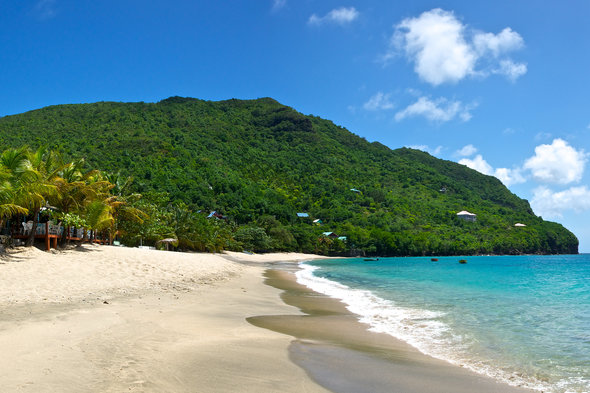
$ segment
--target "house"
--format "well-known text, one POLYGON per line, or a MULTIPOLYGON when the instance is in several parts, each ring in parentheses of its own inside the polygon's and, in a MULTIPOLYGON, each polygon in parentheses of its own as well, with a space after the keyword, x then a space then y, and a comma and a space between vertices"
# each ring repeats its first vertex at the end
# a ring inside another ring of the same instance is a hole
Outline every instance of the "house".
POLYGON ((457 213, 457 217, 466 221, 475 222, 476 220, 476 214, 468 212, 469 211, 460 211, 462 212, 457 213))
POLYGON ((337 239, 341 241, 347 242, 345 241, 347 241, 347 237, 345 236, 339 236, 337 239))
POLYGON ((316 219, 312 221, 314 222, 313 223, 317 225, 322 225, 323 223, 321 219, 316 219))
POLYGON ((302 218, 308 218, 309 216, 309 214, 304 212, 300 212, 302 213, 296 213, 297 215, 297 217, 302 218))
POLYGON ((338 235, 333 232, 323 232, 322 235, 326 237, 334 239, 334 238, 338 238, 338 235))
POLYGON ((514 226, 517 227, 526 227, 526 225, 521 223, 515 223, 514 226))
POLYGON ((216 211, 212 211, 207 217, 208 218, 222 219, 226 219, 227 218, 220 213, 216 211))

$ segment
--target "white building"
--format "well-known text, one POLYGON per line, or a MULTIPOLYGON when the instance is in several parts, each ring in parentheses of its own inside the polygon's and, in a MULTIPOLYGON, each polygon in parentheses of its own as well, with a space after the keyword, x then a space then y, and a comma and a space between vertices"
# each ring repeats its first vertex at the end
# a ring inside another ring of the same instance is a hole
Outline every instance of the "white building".
POLYGON ((469 211, 460 211, 462 212, 457 213, 457 217, 466 221, 475 222, 476 220, 476 214, 468 212, 469 211))

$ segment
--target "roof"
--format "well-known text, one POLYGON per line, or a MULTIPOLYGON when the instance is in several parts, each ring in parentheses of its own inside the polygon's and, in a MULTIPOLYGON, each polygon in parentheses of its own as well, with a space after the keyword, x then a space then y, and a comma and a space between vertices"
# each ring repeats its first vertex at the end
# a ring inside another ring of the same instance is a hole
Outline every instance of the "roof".
POLYGON ((468 212, 469 211, 460 211, 462 212, 458 212, 457 215, 461 215, 476 216, 476 214, 468 212))
POLYGON ((355 192, 360 193, 361 191, 355 188, 352 188, 349 190, 355 192))
POLYGON ((324 236, 331 237, 336 237, 337 235, 333 232, 324 232, 322 233, 324 236))
POLYGON ((526 227, 526 225, 521 223, 515 223, 514 226, 517 227, 526 227))
POLYGON ((309 217, 309 214, 304 212, 300 213, 297 213, 297 216, 303 218, 309 217))

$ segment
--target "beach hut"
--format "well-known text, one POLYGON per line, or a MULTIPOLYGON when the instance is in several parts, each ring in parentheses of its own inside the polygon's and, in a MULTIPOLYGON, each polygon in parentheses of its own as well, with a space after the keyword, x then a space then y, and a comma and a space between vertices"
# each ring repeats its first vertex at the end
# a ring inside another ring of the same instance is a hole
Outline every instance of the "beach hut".
POLYGON ((171 243, 174 247, 178 246, 178 239, 170 238, 165 238, 167 239, 163 239, 156 242, 156 245, 161 244, 163 244, 162 243, 166 245, 166 251, 169 251, 169 246, 171 243))
POLYGON ((466 221, 475 222, 476 220, 476 214, 468 212, 469 211, 462 211, 457 213, 457 217, 466 221))

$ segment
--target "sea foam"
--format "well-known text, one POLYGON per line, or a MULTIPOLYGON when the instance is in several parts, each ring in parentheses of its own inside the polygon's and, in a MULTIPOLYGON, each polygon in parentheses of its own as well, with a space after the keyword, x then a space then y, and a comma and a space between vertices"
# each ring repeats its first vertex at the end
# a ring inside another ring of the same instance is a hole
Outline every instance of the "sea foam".
MULTIPOLYGON (((449 326, 441 320, 445 313, 423 309, 403 307, 390 300, 384 299, 376 295, 372 291, 361 289, 356 289, 314 274, 320 268, 303 262, 299 265, 301 269, 295 273, 297 282, 315 291, 340 300, 345 303, 348 310, 358 316, 359 322, 368 325, 368 330, 375 332, 388 334, 409 344, 425 354, 445 361, 506 383, 513 386, 518 386, 545 392, 556 392, 550 385, 537 379, 526 376, 519 372, 508 368, 497 368, 484 359, 479 359, 471 355, 468 350, 471 338, 455 334, 449 326)), ((559 389, 563 392, 569 391, 559 389)))

